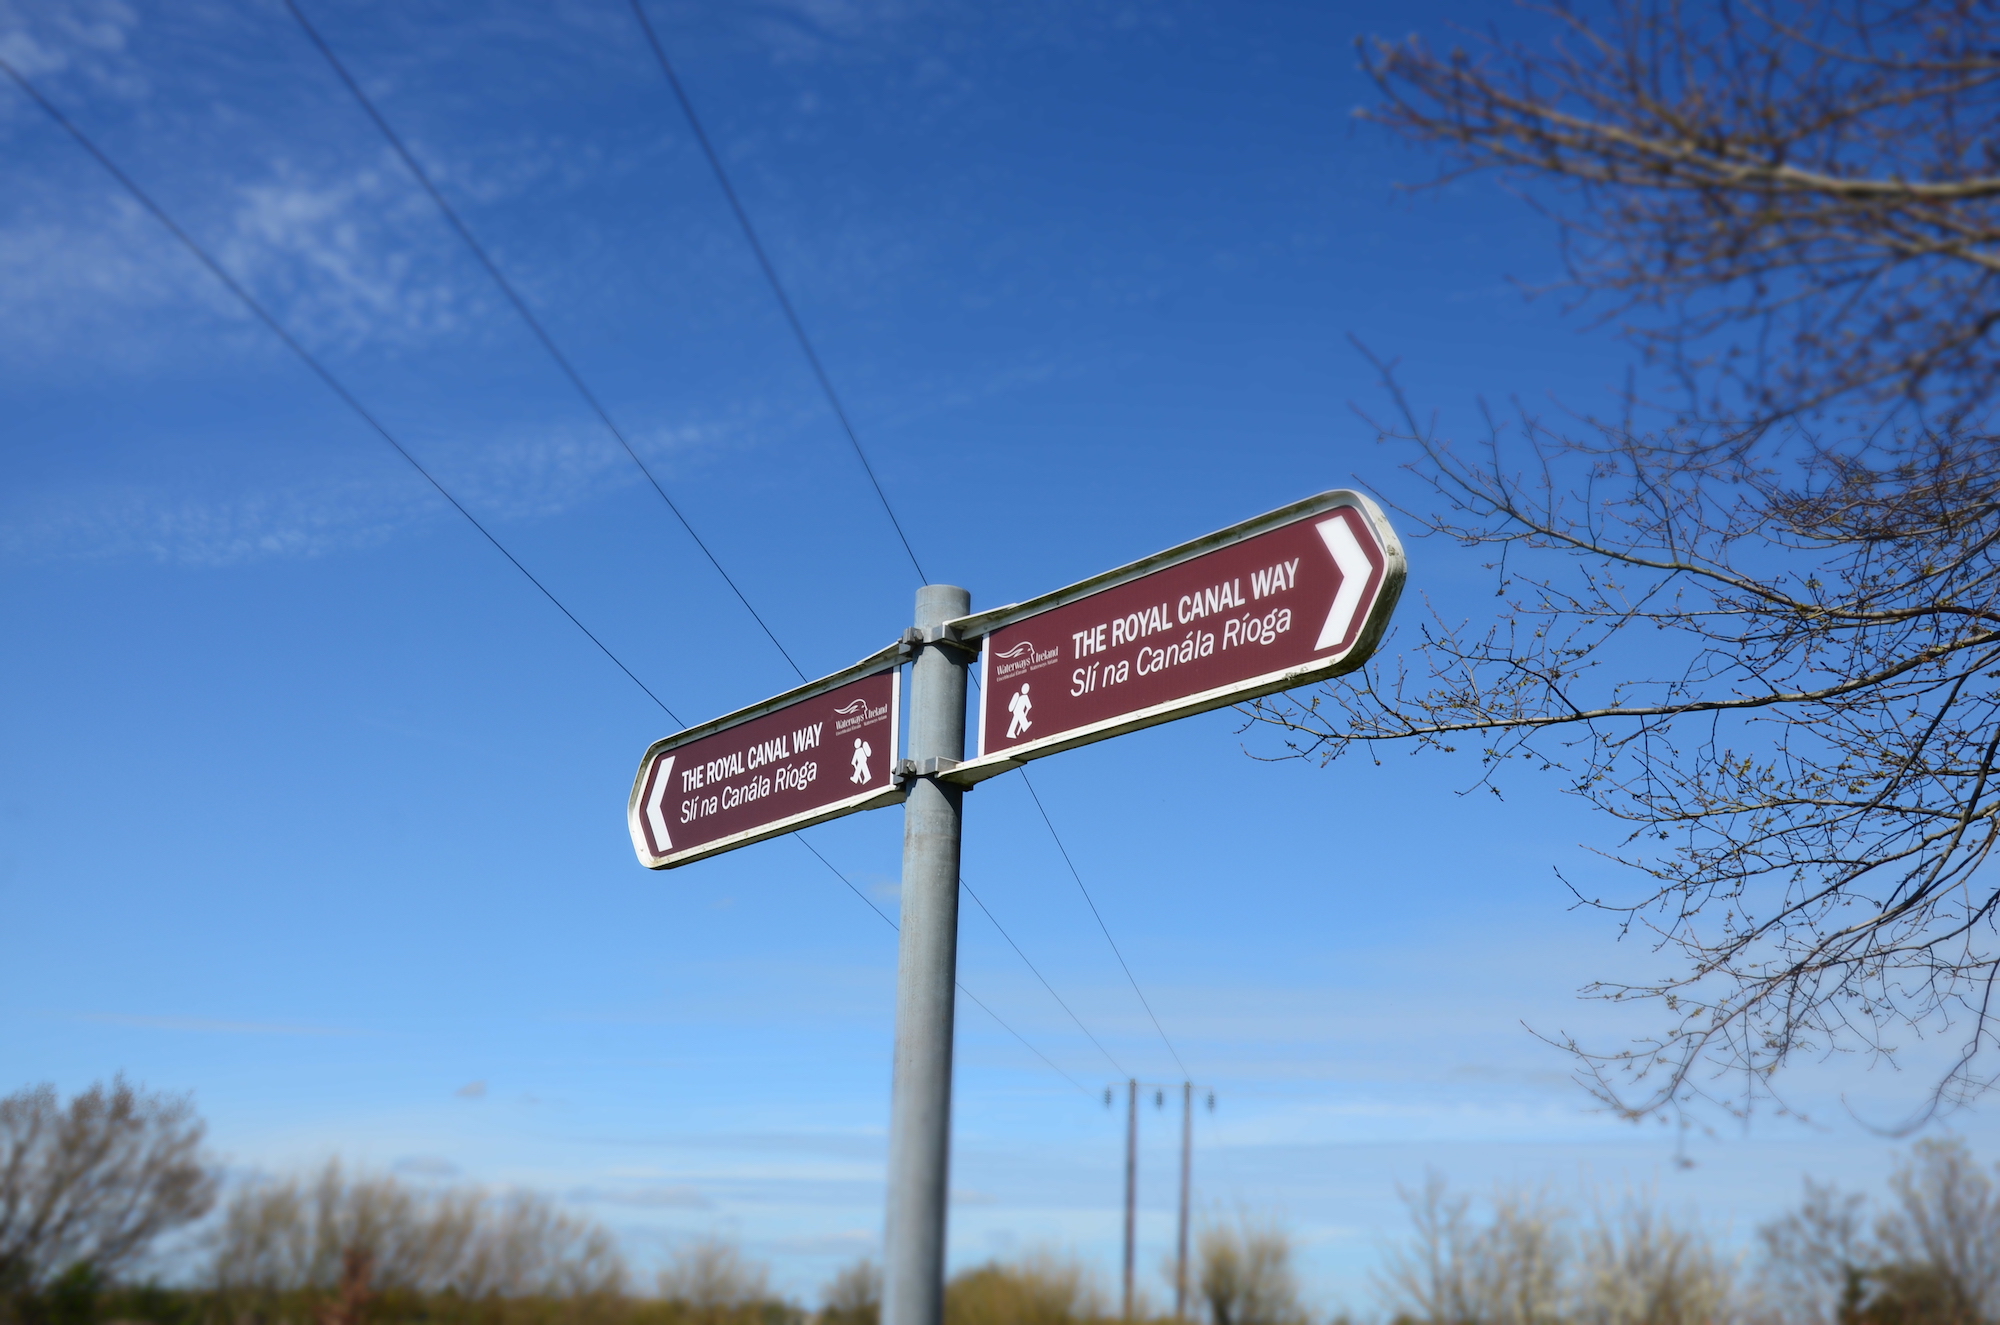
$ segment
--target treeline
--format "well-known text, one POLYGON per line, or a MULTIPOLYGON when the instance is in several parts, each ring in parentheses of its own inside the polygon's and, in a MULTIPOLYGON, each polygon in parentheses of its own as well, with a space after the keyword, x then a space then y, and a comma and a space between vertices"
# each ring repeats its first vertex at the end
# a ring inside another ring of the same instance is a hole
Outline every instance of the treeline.
MULTIPOLYGON (((120 1080, 60 1103, 48 1087, 0 1098, 0 1325, 880 1325, 881 1272, 865 1259, 839 1272, 811 1310, 772 1291, 767 1268, 724 1240, 688 1242, 650 1282, 637 1282, 608 1228, 533 1193, 411 1186, 330 1164, 306 1178, 241 1184, 223 1200, 214 1168, 201 1151, 202 1125, 184 1100, 137 1091, 120 1080), (171 1284, 148 1277, 171 1264, 171 1284)), ((1502 1191, 1483 1203, 1452 1193, 1439 1178, 1409 1196, 1412 1236, 1386 1256, 1376 1284, 1390 1325, 2000 1325, 2000 1185, 1960 1142, 1927 1141, 1907 1153, 1881 1202, 1808 1182, 1802 1203, 1739 1247, 1639 1196, 1569 1208, 1545 1192, 1502 1191)), ((1243 1216, 1211 1223, 1200 1235, 1194 1281, 1198 1317, 1215 1325, 1309 1325, 1284 1230, 1243 1216)), ((946 1288, 946 1325, 1091 1325, 1116 1316, 1088 1265, 1049 1252, 962 1270, 946 1288)))
POLYGON ((1409 1198, 1415 1236, 1388 1259, 1379 1283, 1394 1322, 1404 1325, 1991 1325, 2000 1322, 2000 1185, 1959 1140, 1931 1140, 1917 1143, 1896 1166, 1883 1201, 1809 1181, 1797 1208, 1756 1230, 1749 1247, 1727 1247, 1693 1219, 1679 1219, 1638 1195, 1574 1211, 1542 1192, 1504 1191, 1480 1208, 1435 1180, 1409 1198))

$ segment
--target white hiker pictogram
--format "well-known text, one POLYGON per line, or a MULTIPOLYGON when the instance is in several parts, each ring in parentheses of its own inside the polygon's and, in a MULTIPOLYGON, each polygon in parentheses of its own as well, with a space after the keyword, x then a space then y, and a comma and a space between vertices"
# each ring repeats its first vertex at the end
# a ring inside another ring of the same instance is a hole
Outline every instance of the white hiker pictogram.
POLYGON ((861 738, 856 738, 852 758, 853 771, 851 781, 857 784, 866 784, 872 780, 868 762, 872 753, 872 746, 861 738))
POLYGON ((1008 708, 1012 716, 1006 735, 1008 739, 1016 739, 1033 726, 1028 716, 1033 704, 1029 696, 1030 685, 1025 682, 1019 691, 1008 700, 1008 708))

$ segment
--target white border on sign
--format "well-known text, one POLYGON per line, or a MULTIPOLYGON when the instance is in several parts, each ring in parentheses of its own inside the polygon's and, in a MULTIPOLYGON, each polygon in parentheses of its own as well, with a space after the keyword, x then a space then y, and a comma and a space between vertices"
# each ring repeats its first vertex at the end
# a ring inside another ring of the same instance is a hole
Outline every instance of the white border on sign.
POLYGON ((990 689, 990 675, 989 660, 992 652, 986 645, 982 634, 979 655, 979 703, 976 717, 977 727, 977 757, 982 758, 986 755, 985 742, 987 727, 987 706, 990 689))
POLYGON ((978 756, 941 776, 946 780, 968 785, 1019 767, 1027 761, 1120 734, 1357 670, 1374 654, 1399 598, 1408 567, 1402 546, 1378 505, 1365 495, 1351 490, 1330 490, 1023 603, 1012 604, 948 622, 946 629, 960 639, 981 639, 978 756), (995 631, 1247 539, 1344 507, 1355 508, 1381 547, 1384 559, 1383 578, 1367 620, 1347 650, 1309 663, 1243 680, 987 754, 985 743, 989 697, 988 638, 995 631))
POLYGON ((902 738, 901 671, 897 648, 888 649, 847 669, 767 701, 654 743, 643 756, 628 803, 628 829, 639 861, 649 869, 665 870, 866 809, 900 803, 908 794, 895 780, 902 738), (888 785, 693 847, 659 856, 652 855, 641 820, 645 790, 657 760, 684 745, 885 671, 891 679, 888 752, 888 785))

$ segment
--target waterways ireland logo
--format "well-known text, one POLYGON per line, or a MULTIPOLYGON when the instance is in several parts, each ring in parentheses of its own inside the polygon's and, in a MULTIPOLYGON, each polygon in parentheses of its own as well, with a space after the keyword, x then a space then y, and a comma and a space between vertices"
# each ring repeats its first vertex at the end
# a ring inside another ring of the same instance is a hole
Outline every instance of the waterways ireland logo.
POLYGON ((865 697, 857 697, 834 709, 835 721, 835 734, 843 736, 887 718, 888 708, 887 704, 871 705, 865 697))
POLYGON ((992 654, 994 662, 993 675, 995 680, 1003 681, 1053 665, 1060 661, 1060 649, 1037 650, 1031 641, 1023 639, 1005 649, 997 650, 992 654))

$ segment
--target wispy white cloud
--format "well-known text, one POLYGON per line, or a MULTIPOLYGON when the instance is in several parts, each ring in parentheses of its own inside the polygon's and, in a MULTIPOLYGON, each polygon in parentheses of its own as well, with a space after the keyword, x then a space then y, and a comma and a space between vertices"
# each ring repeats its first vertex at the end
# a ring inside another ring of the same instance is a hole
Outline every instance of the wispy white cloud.
POLYGON ((875 1231, 864 1229, 850 1229, 822 1234, 773 1238, 751 1243, 752 1249, 759 1252, 787 1256, 829 1256, 854 1257, 875 1251, 880 1244, 880 1235, 875 1231))
MULTIPOLYGON (((383 449, 332 472, 282 483, 220 491, 189 485, 126 483, 17 494, 15 501, 0 504, 0 563, 138 557, 185 566, 220 567, 279 557, 308 557, 381 544, 402 530, 422 523, 460 519, 403 461, 383 449)), ((420 457, 481 520, 504 522, 550 518, 603 495, 644 482, 621 448, 591 424, 513 431, 493 440, 432 445, 420 457)), ((678 459, 732 444, 742 433, 730 424, 651 430, 634 441, 658 473, 678 459)), ((358 444, 373 449, 380 445, 368 438, 358 444)))
POLYGON ((8 316, 0 321, 0 347, 18 361, 32 365, 58 360, 86 342, 100 352, 113 351, 128 366, 143 366, 180 351, 177 344, 133 325, 133 317, 171 306, 202 308, 229 319, 241 319, 241 308, 228 304, 226 293, 175 249, 156 221, 125 196, 94 187, 87 196, 44 191, 21 196, 11 216, 0 221, 0 287, 7 291, 8 316))
MULTIPOLYGON (((325 171, 282 160, 225 192, 222 205, 175 218, 293 334, 313 349, 407 346, 473 331, 493 306, 484 286, 464 279, 449 236, 438 233, 405 180, 378 165, 325 171)), ((190 308, 241 326, 258 354, 281 353, 235 299, 152 217, 89 162, 73 162, 18 196, 0 219, 0 283, 8 292, 9 316, 0 323, 0 347, 35 361, 58 359, 87 343, 94 364, 142 369, 188 352, 185 335, 161 336, 162 318, 184 329, 190 308)), ((212 359, 215 345, 207 341, 199 353, 212 359)))
POLYGON ((117 486, 47 495, 5 521, 0 537, 0 559, 18 562, 136 556, 183 565, 220 566, 277 556, 315 555, 334 548, 378 545, 395 529, 444 512, 443 503, 426 489, 386 478, 357 478, 226 495, 197 495, 137 486, 117 486))
POLYGON ((645 1209, 712 1209, 712 1201, 698 1189, 684 1185, 661 1186, 641 1186, 607 1189, 591 1187, 579 1188, 568 1193, 567 1199, 580 1204, 604 1204, 645 1209))
POLYGON ((70 1015, 69 1020, 140 1029, 241 1035, 336 1036, 353 1034, 345 1029, 284 1023, 270 1023, 189 1017, 101 1013, 78 1013, 70 1015))
POLYGON ((322 345, 421 341, 463 330, 469 314, 487 307, 483 286, 457 279, 451 238, 438 232, 427 201, 415 194, 407 177, 385 157, 380 163, 345 171, 320 171, 280 161, 262 178, 237 186, 217 259, 278 307, 293 334, 322 345))
POLYGON ((136 9, 122 0, 74 0, 67 4, 35 6, 0 0, 0 53, 27 77, 75 71, 84 72, 102 90, 132 96, 142 95, 146 84, 110 58, 122 54, 139 19, 136 9))
MULTIPOLYGON (((0 52, 37 81, 178 223, 303 342, 317 349, 410 346, 502 326, 498 299, 388 147, 371 138, 358 150, 340 135, 342 104, 317 63, 297 67, 305 106, 270 105, 250 117, 237 108, 151 97, 147 62, 124 49, 137 17, 118 2, 30 12, 10 0, 0 0, 0 52), (303 113, 316 130, 302 135, 291 121, 303 113)), ((8 317, 0 323, 0 349, 51 362, 83 346, 97 366, 149 366, 189 352, 185 336, 162 336, 162 324, 184 329, 191 306, 249 326, 247 314, 169 233, 22 96, 0 96, 0 133, 33 183, 0 198, 0 287, 7 291, 8 317)), ((485 145, 477 172, 466 173, 412 143, 437 178, 461 197, 492 203, 532 190, 574 166, 578 154, 544 137, 485 145)), ((272 75, 266 52, 255 69, 240 68, 241 56, 205 50, 210 76, 272 75)), ((274 350, 259 328, 245 342, 274 350)), ((212 358, 214 343, 202 341, 198 352, 212 358)))

